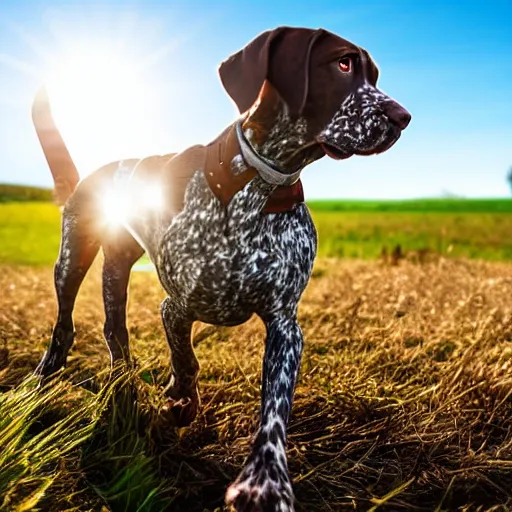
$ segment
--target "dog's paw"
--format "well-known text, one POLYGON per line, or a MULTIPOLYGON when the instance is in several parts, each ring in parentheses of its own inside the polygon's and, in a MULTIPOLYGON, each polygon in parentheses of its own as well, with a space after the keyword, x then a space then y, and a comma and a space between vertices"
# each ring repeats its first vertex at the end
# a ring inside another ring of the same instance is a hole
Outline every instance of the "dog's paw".
POLYGON ((41 360, 33 372, 33 376, 39 379, 42 384, 46 383, 50 378, 65 366, 66 361, 66 357, 57 352, 52 353, 50 350, 46 351, 41 360))
POLYGON ((198 398, 194 398, 186 397, 178 399, 177 400, 169 397, 166 404, 162 408, 159 415, 176 427, 185 427, 190 425, 197 415, 200 406, 198 398))
POLYGON ((200 397, 197 385, 193 386, 182 387, 177 384, 176 380, 173 375, 168 386, 164 391, 167 398, 167 402, 160 411, 160 415, 167 421, 177 427, 186 427, 190 425, 196 417, 201 404, 200 397))
POLYGON ((238 512, 294 512, 294 498, 291 483, 287 475, 279 475, 275 473, 273 478, 269 475, 275 471, 271 471, 261 470, 257 473, 251 471, 251 466, 248 466, 233 484, 228 488, 225 498, 226 505, 232 510, 238 512))

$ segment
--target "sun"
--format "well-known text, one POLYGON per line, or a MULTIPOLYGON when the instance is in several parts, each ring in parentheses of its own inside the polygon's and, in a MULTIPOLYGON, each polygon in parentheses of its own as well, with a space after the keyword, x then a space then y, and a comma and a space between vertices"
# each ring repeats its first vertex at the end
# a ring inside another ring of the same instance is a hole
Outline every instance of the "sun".
POLYGON ((88 148, 88 156, 91 165, 112 159, 137 157, 139 155, 124 153, 130 150, 136 153, 148 151, 154 126, 152 115, 158 100, 147 78, 151 74, 142 72, 130 56, 117 49, 114 41, 104 40, 100 41, 88 40, 69 44, 61 54, 53 56, 52 65, 46 73, 44 81, 48 91, 52 110, 56 122, 71 150, 75 147, 82 149, 88 148))
POLYGON ((22 73, 26 81, 24 86, 19 88, 19 98, 8 98, 27 105, 34 99, 26 96, 26 84, 33 84, 33 95, 44 85, 48 92, 53 116, 82 177, 109 161, 169 152, 164 134, 168 117, 162 109, 166 94, 172 94, 174 75, 168 74, 173 68, 173 53, 178 51, 185 38, 174 30, 170 37, 168 21, 155 17, 150 11, 132 6, 121 10, 103 6, 83 4, 79 6, 68 5, 45 9, 38 24, 25 27, 11 22, 10 27, 14 43, 11 51, 0 52, 0 65, 10 67, 13 72, 13 80, 20 80, 15 75, 22 73))
POLYGON ((144 122, 144 111, 145 97, 149 92, 147 85, 125 55, 112 49, 108 41, 94 44, 89 43, 75 44, 69 48, 60 56, 55 56, 55 66, 48 71, 45 82, 48 89, 53 108, 61 120, 67 124, 76 124, 88 129, 87 123, 93 122, 96 127, 106 120, 118 120, 122 122, 130 117, 133 124, 144 122), (100 118, 96 117, 99 112, 100 118))

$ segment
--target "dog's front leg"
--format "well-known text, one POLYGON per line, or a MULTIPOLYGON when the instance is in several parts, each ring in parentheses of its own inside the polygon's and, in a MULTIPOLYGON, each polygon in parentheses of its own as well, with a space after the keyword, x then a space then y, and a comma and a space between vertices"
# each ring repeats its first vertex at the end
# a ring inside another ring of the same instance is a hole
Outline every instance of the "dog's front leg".
POLYGON ((266 320, 267 334, 265 354, 263 364, 261 417, 260 426, 256 434, 251 454, 244 468, 237 479, 229 488, 226 494, 226 503, 233 506, 237 512, 247 511, 290 512, 294 510, 294 500, 292 487, 288 472, 286 456, 286 431, 299 369, 303 345, 303 336, 296 319, 296 312, 292 314, 280 314, 266 320))
POLYGON ((180 427, 188 426, 194 419, 197 414, 200 404, 200 400, 197 385, 199 369, 199 364, 195 356, 191 338, 192 320, 178 301, 168 296, 161 304, 161 313, 164 326, 171 353, 171 365, 172 371, 171 380, 166 390, 169 402, 162 412, 166 415, 170 414, 174 423, 180 427))

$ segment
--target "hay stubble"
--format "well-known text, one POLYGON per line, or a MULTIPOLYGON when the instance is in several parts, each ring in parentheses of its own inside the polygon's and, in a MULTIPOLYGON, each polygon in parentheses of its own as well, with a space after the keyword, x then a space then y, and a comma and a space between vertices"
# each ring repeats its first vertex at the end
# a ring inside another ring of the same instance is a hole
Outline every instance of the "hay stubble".
MULTIPOLYGON (((489 510, 512 505, 512 266, 502 263, 441 259, 420 265, 402 261, 396 267, 379 263, 320 259, 298 312, 306 342, 289 431, 289 462, 300 511, 378 510, 489 510)), ((163 294, 154 275, 138 273, 132 276, 128 318, 133 350, 136 359, 139 400, 145 428, 145 453, 151 458, 173 501, 169 510, 202 511, 221 507, 224 489, 243 464, 258 419, 261 358, 263 354, 264 326, 257 318, 231 329, 196 324, 194 337, 201 366, 202 411, 192 427, 181 432, 161 425, 156 418, 162 399, 157 386, 165 383, 168 355, 157 308, 163 294)), ((0 384, 6 393, 34 368, 48 340, 56 311, 51 270, 3 266, 0 270, 1 305, 0 310, 0 384)), ((108 354, 102 338, 103 312, 97 261, 77 300, 75 319, 77 338, 69 360, 73 383, 89 379, 108 365, 108 354)))

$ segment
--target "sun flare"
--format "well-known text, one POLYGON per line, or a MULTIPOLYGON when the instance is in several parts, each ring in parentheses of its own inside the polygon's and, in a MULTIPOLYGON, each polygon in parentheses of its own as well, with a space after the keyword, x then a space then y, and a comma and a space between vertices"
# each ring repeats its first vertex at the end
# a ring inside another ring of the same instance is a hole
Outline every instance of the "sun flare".
POLYGON ((165 208, 165 202, 162 188, 159 183, 137 178, 135 171, 135 177, 130 170, 126 173, 122 172, 115 175, 109 187, 102 191, 101 202, 103 213, 103 217, 106 223, 113 227, 129 224, 130 218, 134 215, 138 216, 163 212, 165 208))
POLYGON ((71 146, 87 146, 89 151, 95 152, 88 158, 104 162, 121 157, 137 157, 137 154, 120 154, 123 150, 144 151, 152 130, 151 114, 153 103, 156 99, 151 93, 151 84, 146 83, 144 76, 138 69, 137 65, 121 52, 116 50, 108 41, 94 44, 90 42, 69 46, 62 55, 54 58, 54 66, 47 72, 46 83, 54 116, 59 127, 71 146))
POLYGON ((112 226, 121 226, 128 218, 130 210, 130 205, 127 197, 122 193, 113 189, 107 189, 103 194, 101 198, 102 202, 103 217, 104 217, 106 223, 112 226))

